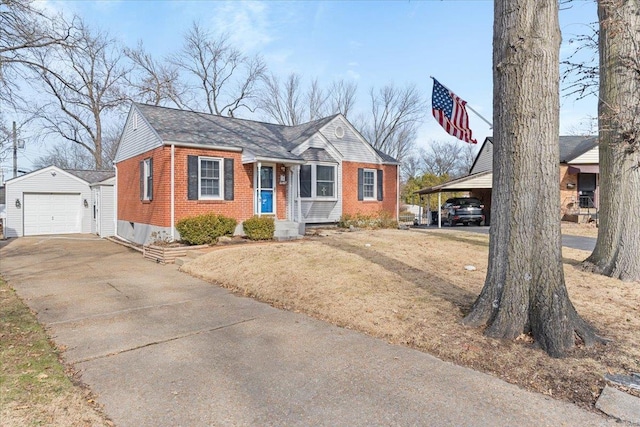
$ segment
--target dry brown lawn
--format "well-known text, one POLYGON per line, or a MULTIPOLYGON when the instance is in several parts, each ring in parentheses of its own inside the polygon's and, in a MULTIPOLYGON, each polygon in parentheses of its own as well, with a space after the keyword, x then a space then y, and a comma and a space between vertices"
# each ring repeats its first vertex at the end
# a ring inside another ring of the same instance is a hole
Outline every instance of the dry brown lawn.
POLYGON ((580 224, 569 222, 564 221, 562 224, 562 234, 565 234, 577 236, 597 238, 598 229, 594 222, 584 224, 580 224))
POLYGON ((72 383, 73 373, 63 365, 59 359, 59 352, 49 340, 42 326, 38 324, 35 317, 7 284, 0 279, 0 427, 43 426, 95 426, 108 427, 113 425, 96 404, 89 390, 80 385, 72 383))
POLYGON ((302 312, 340 326, 361 331, 392 343, 413 347, 458 364, 489 373, 522 387, 591 408, 603 387, 605 373, 640 372, 640 285, 623 282, 581 271, 579 264, 590 253, 567 248, 563 250, 566 282, 571 298, 579 313, 600 331, 612 343, 589 348, 579 347, 565 359, 552 359, 536 347, 526 335, 515 341, 503 341, 484 337, 481 330, 463 326, 460 322, 482 288, 487 268, 488 236, 464 232, 380 230, 350 232, 328 231, 294 242, 238 245, 221 247, 183 266, 183 271, 281 308, 302 312), (475 265, 476 271, 465 270, 466 265, 475 265))

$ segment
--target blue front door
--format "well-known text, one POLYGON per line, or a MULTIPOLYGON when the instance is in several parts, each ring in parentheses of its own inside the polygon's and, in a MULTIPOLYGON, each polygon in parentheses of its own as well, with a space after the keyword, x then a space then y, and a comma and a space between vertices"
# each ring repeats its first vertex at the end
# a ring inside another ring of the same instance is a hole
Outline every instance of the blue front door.
POLYGON ((274 214, 274 187, 275 183, 274 178, 274 166, 262 166, 260 169, 260 192, 258 200, 260 208, 260 213, 265 214, 274 214))

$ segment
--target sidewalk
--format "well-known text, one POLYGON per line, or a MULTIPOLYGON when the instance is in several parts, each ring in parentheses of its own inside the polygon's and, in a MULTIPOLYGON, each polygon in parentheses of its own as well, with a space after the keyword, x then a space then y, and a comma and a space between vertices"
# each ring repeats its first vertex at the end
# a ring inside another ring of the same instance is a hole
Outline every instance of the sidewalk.
POLYGON ((248 298, 236 296, 220 288, 178 272, 175 266, 161 266, 142 259, 138 254, 108 241, 93 239, 88 240, 19 238, 0 249, 0 274, 37 313, 59 346, 67 347, 63 357, 74 365, 117 426, 393 426, 623 426, 614 420, 544 396, 528 392, 490 376, 438 360, 427 354, 323 323, 300 314, 279 310, 248 298))

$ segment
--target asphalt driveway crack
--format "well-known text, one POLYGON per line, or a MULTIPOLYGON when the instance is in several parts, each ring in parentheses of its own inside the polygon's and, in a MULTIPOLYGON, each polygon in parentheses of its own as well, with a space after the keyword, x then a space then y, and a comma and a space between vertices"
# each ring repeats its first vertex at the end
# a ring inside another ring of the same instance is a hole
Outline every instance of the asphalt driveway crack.
POLYGON ((203 329, 179 335, 169 338, 151 342, 125 349, 112 352, 106 354, 93 356, 73 361, 74 364, 87 362, 105 358, 129 352, 156 345, 174 341, 185 338, 205 333, 212 332, 231 327, 256 320, 257 316, 252 318, 245 319, 232 323, 211 328, 203 329))

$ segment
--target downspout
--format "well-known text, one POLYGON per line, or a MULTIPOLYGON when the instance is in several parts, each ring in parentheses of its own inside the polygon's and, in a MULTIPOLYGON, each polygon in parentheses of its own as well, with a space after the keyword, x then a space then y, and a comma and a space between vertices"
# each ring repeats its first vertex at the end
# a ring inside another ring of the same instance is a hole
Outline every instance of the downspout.
POLYGON ((115 211, 113 216, 114 218, 114 234, 116 237, 121 238, 118 234, 118 170, 117 166, 114 165, 115 173, 114 198, 114 209, 115 211))
POLYGON ((170 195, 171 199, 170 206, 170 214, 171 236, 171 241, 175 241, 175 145, 171 143, 171 153, 170 166, 171 170, 170 175, 170 195))
POLYGON ((399 192, 400 186, 400 174, 399 170, 400 170, 399 166, 396 166, 397 177, 396 178, 396 221, 400 220, 399 219, 399 212, 400 204, 399 200, 400 196, 400 190, 399 192))
POLYGON ((441 192, 438 192, 438 207, 437 205, 438 213, 438 228, 441 228, 441 192))
POLYGON ((300 196, 300 175, 301 165, 297 165, 295 169, 295 173, 296 177, 295 178, 296 182, 295 186, 296 190, 297 208, 297 216, 298 222, 302 223, 301 197, 300 196))
POLYGON ((257 174, 256 178, 257 182, 257 193, 256 197, 257 203, 257 213, 258 217, 261 217, 261 212, 262 214, 261 207, 262 198, 261 191, 261 162, 257 162, 257 174))

